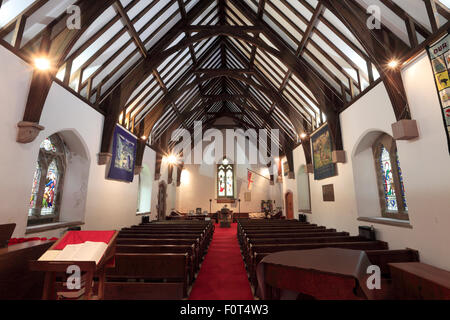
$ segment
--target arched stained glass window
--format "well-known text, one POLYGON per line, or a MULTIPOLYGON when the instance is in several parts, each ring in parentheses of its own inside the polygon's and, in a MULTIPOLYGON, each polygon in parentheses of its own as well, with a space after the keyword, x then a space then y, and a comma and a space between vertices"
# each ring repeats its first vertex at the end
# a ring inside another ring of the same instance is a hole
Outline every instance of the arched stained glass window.
POLYGON ((64 144, 61 138, 55 134, 43 141, 40 146, 39 154, 35 172, 33 178, 28 217, 28 225, 32 225, 55 222, 59 221, 59 211, 62 187, 62 181, 64 176, 66 160, 66 152, 64 144))
POLYGON ((228 160, 224 159, 222 163, 218 165, 217 172, 217 195, 219 199, 226 199, 224 198, 234 199, 234 165, 230 164, 228 160))
POLYGON ((382 215, 385 217, 405 220, 409 220, 403 177, 395 141, 389 135, 382 135, 375 143, 373 147, 379 185, 380 195, 380 202, 382 209, 382 215))

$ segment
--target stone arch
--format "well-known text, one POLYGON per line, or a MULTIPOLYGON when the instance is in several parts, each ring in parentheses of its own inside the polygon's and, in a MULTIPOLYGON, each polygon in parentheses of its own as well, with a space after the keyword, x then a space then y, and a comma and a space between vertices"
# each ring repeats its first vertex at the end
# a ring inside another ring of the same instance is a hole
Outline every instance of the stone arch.
POLYGON ((356 204, 357 208, 357 213, 359 217, 372 217, 381 215, 381 211, 377 178, 376 169, 374 165, 373 151, 372 146, 381 135, 388 134, 383 131, 376 129, 368 129, 358 139, 352 152, 352 162, 356 204))

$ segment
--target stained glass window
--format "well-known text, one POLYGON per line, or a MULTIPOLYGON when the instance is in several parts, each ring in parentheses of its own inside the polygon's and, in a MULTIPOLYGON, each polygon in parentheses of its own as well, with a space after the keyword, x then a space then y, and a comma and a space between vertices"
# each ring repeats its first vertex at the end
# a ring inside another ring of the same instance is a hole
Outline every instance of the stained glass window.
MULTIPOLYGON (((35 175, 34 173, 32 188, 30 200, 30 209, 32 209, 36 208, 38 194, 40 181, 41 177, 41 168, 39 164, 37 164, 36 166, 35 175)), ((30 210, 29 215, 33 214, 32 213, 31 210, 30 210)))
POLYGON ((65 147, 61 138, 57 135, 53 135, 42 142, 40 146, 39 155, 35 172, 33 178, 31 194, 29 206, 28 221, 29 225, 52 222, 58 221, 58 209, 61 190, 60 186, 60 182, 64 173, 65 163, 65 147))
POLYGON ((225 197, 226 195, 225 178, 225 173, 223 169, 219 169, 218 178, 219 187, 218 190, 218 196, 221 197, 225 197))
POLYGON ((217 174, 217 192, 218 198, 234 198, 234 166, 231 164, 229 164, 229 161, 225 159, 222 164, 218 165, 217 174))
POLYGON ((383 145, 382 148, 380 157, 381 171, 383 182, 384 191, 385 197, 385 204, 388 211, 398 211, 397 198, 396 196, 391 161, 389 153, 383 145))
POLYGON ((55 146, 49 138, 46 138, 41 144, 40 148, 48 152, 57 152, 57 150, 55 146))
POLYGON ((47 171, 46 182, 43 197, 41 215, 48 215, 54 213, 54 204, 57 190, 58 176, 58 170, 56 160, 53 160, 49 166, 47 171))
POLYGON ((379 180, 380 200, 383 217, 404 220, 409 220, 405 189, 403 175, 401 168, 395 140, 390 136, 383 134, 375 143, 373 147, 378 178, 379 180))

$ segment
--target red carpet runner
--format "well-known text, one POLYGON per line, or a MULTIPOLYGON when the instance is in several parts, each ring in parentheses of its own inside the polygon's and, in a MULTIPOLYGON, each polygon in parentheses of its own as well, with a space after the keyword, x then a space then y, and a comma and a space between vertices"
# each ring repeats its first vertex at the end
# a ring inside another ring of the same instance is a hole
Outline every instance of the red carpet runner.
POLYGON ((253 300, 253 297, 245 269, 244 263, 241 255, 237 239, 237 225, 233 223, 231 229, 220 228, 217 224, 213 238, 202 266, 197 279, 194 284, 189 300, 253 300))

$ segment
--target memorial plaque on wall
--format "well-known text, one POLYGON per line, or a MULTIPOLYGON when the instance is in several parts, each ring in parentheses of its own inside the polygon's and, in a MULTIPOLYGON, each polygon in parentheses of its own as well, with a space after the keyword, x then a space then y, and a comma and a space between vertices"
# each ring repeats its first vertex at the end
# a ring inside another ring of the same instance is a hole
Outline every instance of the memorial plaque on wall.
MULTIPOLYGON (((450 153, 450 35, 446 35, 443 39, 428 48, 429 55, 432 65, 436 86, 438 92, 445 131, 450 153)), ((433 110, 429 111, 433 113, 433 110)))
POLYGON ((333 202, 335 201, 334 186, 333 184, 329 185, 324 185, 323 188, 323 201, 326 202, 333 202))

